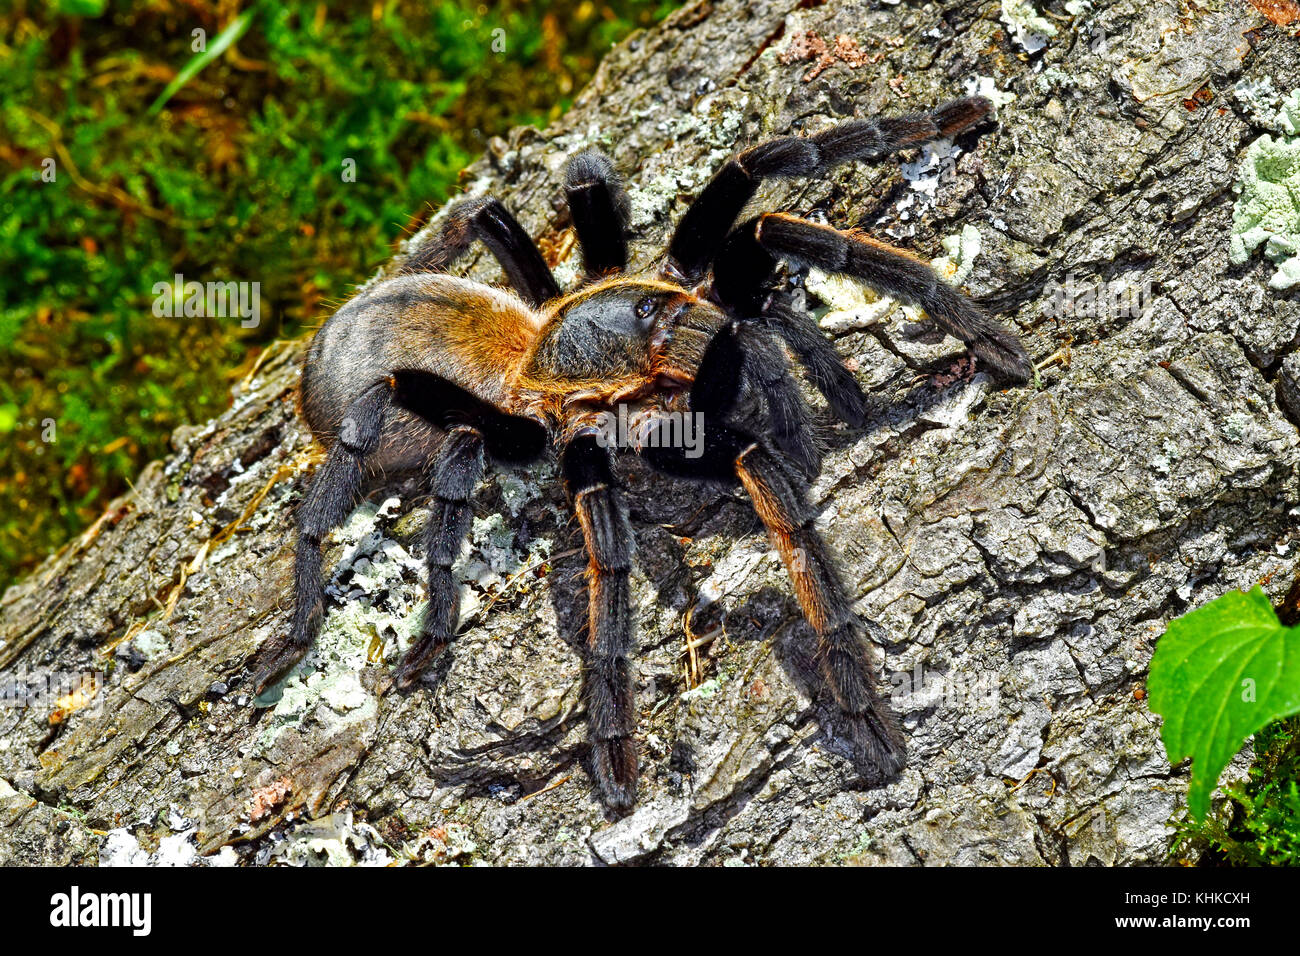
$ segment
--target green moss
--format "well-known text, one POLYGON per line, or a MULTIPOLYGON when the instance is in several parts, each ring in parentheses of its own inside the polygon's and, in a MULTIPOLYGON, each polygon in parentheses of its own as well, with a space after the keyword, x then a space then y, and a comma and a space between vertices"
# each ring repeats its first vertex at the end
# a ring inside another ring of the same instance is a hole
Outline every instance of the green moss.
POLYGON ((1256 735, 1254 743, 1255 761, 1245 782, 1228 784, 1222 788, 1228 800, 1202 824, 1181 823, 1173 852, 1186 855, 1188 851, 1199 852, 1203 865, 1300 865, 1300 768, 1300 716, 1274 723, 1256 735))

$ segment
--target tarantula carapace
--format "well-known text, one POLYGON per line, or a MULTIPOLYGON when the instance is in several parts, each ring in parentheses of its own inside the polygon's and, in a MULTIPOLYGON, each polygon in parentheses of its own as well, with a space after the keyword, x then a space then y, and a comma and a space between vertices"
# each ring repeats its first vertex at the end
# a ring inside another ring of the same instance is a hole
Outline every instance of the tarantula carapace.
POLYGON ((260 690, 281 676, 309 650, 323 617, 321 540, 351 511, 367 476, 419 468, 427 477, 432 512, 426 539, 429 601, 422 631, 394 674, 397 687, 409 687, 454 638, 459 604, 452 571, 471 524, 470 496, 488 461, 516 466, 555 450, 587 550, 586 696, 593 775, 609 807, 625 811, 633 802, 638 778, 631 665, 633 637, 629 584, 634 539, 611 464, 615 451, 630 451, 670 476, 742 485, 786 565, 798 602, 819 640, 819 661, 831 693, 846 715, 862 770, 891 774, 904 760, 901 735, 877 695, 872 665, 852 599, 813 524, 801 477, 820 468, 807 407, 789 369, 793 356, 839 418, 860 428, 867 413, 863 393, 813 319, 774 293, 772 280, 780 259, 845 275, 923 309, 941 328, 963 340, 980 363, 1004 380, 1027 380, 1033 369, 1019 341, 918 259, 866 236, 774 212, 736 223, 763 178, 817 176, 846 161, 874 159, 973 127, 991 110, 986 99, 965 97, 923 114, 845 122, 810 137, 778 137, 741 152, 720 169, 687 210, 652 273, 627 275, 627 197, 609 160, 594 150, 577 155, 566 166, 565 192, 582 253, 584 277, 576 292, 562 293, 537 248, 501 204, 492 198, 463 201, 450 212, 440 236, 420 247, 394 275, 364 290, 329 318, 314 338, 302 369, 300 413, 328 451, 299 510, 292 630, 261 647, 251 682, 260 690), (476 239, 499 260, 513 292, 447 274, 446 269, 476 239), (751 434, 732 419, 746 384, 765 406, 768 435, 751 434), (693 449, 661 438, 671 415, 686 411, 703 424, 703 442, 693 449), (612 448, 602 418, 621 406, 637 423, 630 443, 612 448))

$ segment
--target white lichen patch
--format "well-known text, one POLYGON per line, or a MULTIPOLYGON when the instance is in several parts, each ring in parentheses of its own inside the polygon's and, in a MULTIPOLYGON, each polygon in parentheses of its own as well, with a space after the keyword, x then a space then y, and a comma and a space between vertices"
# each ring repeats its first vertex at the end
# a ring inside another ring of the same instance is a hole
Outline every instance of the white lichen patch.
POLYGON ((642 183, 629 183, 627 190, 630 202, 630 224, 633 229, 645 229, 665 217, 680 195, 694 195, 735 150, 740 133, 743 114, 741 109, 729 106, 717 108, 714 95, 701 98, 693 112, 665 119, 658 126, 672 138, 693 138, 707 143, 711 148, 710 152, 697 163, 678 165, 642 183))
POLYGON ((160 841, 159 846, 151 861, 151 865, 165 867, 192 866, 198 861, 198 851, 193 839, 195 830, 191 829, 184 832, 165 837, 160 841))
MULTIPOLYGON (((420 863, 438 865, 464 865, 479 848, 471 830, 462 824, 452 823, 426 831, 403 847, 402 853, 406 858, 420 863)), ((557 834, 557 842, 561 839, 557 834)))
POLYGON ((196 832, 194 828, 162 838, 156 850, 151 853, 142 847, 137 837, 124 827, 108 831, 99 850, 98 860, 101 867, 176 867, 197 865, 200 861, 194 838, 196 832))
POLYGON ((1228 258, 1235 265, 1243 265, 1260 246, 1266 257, 1278 266, 1268 284, 1270 288, 1281 291, 1300 285, 1300 88, 1288 96, 1273 121, 1281 136, 1262 135, 1249 146, 1234 188, 1238 195, 1234 208, 1228 258))
POLYGON ((1041 15, 1034 5, 1027 0, 1003 0, 1001 7, 1001 19, 1009 27, 1012 39, 1028 53, 1038 52, 1046 46, 1047 40, 1057 34, 1057 28, 1052 22, 1041 15))
POLYGON ((570 289, 578 280, 581 273, 578 256, 570 255, 568 259, 552 267, 552 274, 561 289, 570 289))
MULTIPOLYGON (((460 579, 484 589, 500 585, 506 577, 543 562, 553 552, 553 542, 549 539, 540 537, 531 539, 526 548, 521 547, 516 524, 498 512, 473 519, 470 532, 471 553, 458 568, 460 579)), ((541 492, 533 491, 534 497, 541 492)))
POLYGON ((960 233, 945 237, 940 243, 947 254, 935 259, 932 264, 937 273, 951 284, 958 285, 964 283, 971 273, 975 259, 982 250, 982 238, 977 228, 970 224, 965 224, 960 233))
POLYGON ((1280 105, 1281 95, 1274 85, 1272 77, 1265 76, 1258 80, 1242 79, 1232 87, 1231 94, 1251 120, 1261 126, 1273 126, 1280 105))
POLYGON ((974 75, 963 81, 964 92, 969 96, 982 96, 994 104, 994 115, 1003 107, 1016 99, 1016 94, 1008 90, 1004 91, 999 88, 995 79, 991 76, 979 75, 974 75))
POLYGON ((307 716, 333 724, 365 720, 374 715, 377 701, 362 686, 359 675, 377 648, 408 647, 420 625, 424 595, 422 584, 423 566, 398 542, 384 534, 383 521, 392 516, 401 501, 391 497, 379 507, 370 502, 357 509, 336 535, 346 546, 324 591, 339 604, 328 611, 314 647, 278 688, 269 689, 260 701, 275 706, 257 740, 258 747, 269 748, 284 727, 299 725, 307 716))
POLYGON ((98 859, 100 867, 142 867, 149 865, 149 853, 142 848, 134 835, 124 828, 109 830, 100 847, 98 859))
POLYGON ((351 811, 332 814, 317 820, 305 822, 294 827, 270 853, 270 858, 284 864, 297 866, 391 866, 395 861, 378 832, 368 824, 355 821, 351 811))
POLYGON ((551 486, 558 478, 558 471, 543 465, 526 472, 501 471, 496 478, 496 484, 501 493, 502 499, 512 516, 516 516, 529 504, 543 497, 543 489, 551 486))
POLYGON ((894 300, 876 293, 867 287, 845 276, 826 273, 819 269, 811 268, 805 281, 805 287, 825 303, 828 309, 819 317, 820 327, 833 334, 873 327, 881 324, 897 304, 894 300))
MULTIPOLYGON (((912 189, 929 202, 933 202, 939 185, 951 173, 962 150, 954 144, 951 139, 943 138, 928 142, 923 148, 920 156, 916 161, 899 165, 902 173, 912 189)), ((905 219, 909 216, 905 213, 900 217, 905 219)))
POLYGON ((489 569, 495 574, 502 575, 515 571, 522 565, 522 556, 515 549, 515 529, 499 514, 491 514, 484 518, 475 517, 472 523, 470 537, 475 549, 481 553, 489 569))
POLYGON ((166 656, 170 650, 169 642, 165 636, 155 630, 142 630, 131 642, 131 646, 147 661, 152 662, 166 656))
MULTIPOLYGON (((378 702, 361 678, 366 666, 393 667, 421 632, 426 606, 427 567, 387 532, 390 524, 399 516, 401 500, 392 496, 377 507, 371 502, 357 508, 333 538, 344 547, 324 590, 331 602, 313 648, 280 684, 268 689, 256 702, 272 709, 253 745, 256 752, 265 753, 285 728, 299 726, 309 718, 335 728, 374 718, 378 702)), ((554 549, 551 539, 533 536, 525 547, 519 543, 517 522, 496 513, 472 521, 468 548, 452 570, 460 590, 459 621, 462 625, 480 610, 486 591, 503 585, 509 575, 544 562, 554 549)), ((506 506, 515 513, 542 492, 524 476, 505 474, 496 477, 506 506)))
POLYGON ((716 678, 711 678, 696 687, 680 693, 680 700, 684 702, 694 700, 707 699, 715 695, 722 688, 722 682, 716 678))
MULTIPOLYGON (((411 637, 409 630, 413 622, 418 628, 418 615, 403 617, 382 611, 357 599, 329 613, 312 650, 282 683, 273 709, 257 739, 257 745, 263 750, 271 747, 279 733, 287 727, 299 725, 309 716, 330 726, 369 718, 376 710, 376 700, 361 686, 359 673, 367 661, 368 650, 373 643, 395 635, 398 629, 407 630, 405 644, 409 645, 411 637)), ((267 692, 267 696, 275 694, 274 688, 267 692)))

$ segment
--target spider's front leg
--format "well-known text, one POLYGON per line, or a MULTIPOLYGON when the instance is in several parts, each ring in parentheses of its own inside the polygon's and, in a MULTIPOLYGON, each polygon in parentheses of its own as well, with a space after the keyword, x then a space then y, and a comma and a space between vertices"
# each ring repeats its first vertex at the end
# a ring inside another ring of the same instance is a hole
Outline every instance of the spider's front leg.
MULTIPOLYGON (((964 342, 972 354, 1004 381, 1026 382, 1033 377, 1033 364, 1016 335, 989 316, 967 296, 941 279, 926 262, 903 250, 856 233, 845 232, 788 214, 774 213, 759 216, 737 229, 735 238, 736 248, 757 248, 775 258, 783 258, 853 278, 893 298, 920 307, 943 330, 964 342)), ((739 284, 725 266, 716 277, 724 290, 739 284)))
POLYGON ((609 449, 601 447, 593 436, 580 434, 569 442, 562 454, 562 470, 584 538, 589 561, 587 571, 588 609, 586 658, 589 738, 591 742, 593 773, 607 806, 616 811, 627 811, 635 801, 638 771, 634 738, 636 715, 631 671, 632 633, 630 574, 634 539, 623 502, 613 476, 609 449))
POLYGON ((810 412, 791 373, 789 363, 769 329, 759 321, 743 319, 730 321, 710 341, 704 362, 710 373, 697 378, 692 395, 692 408, 710 408, 710 414, 724 421, 735 406, 743 381, 747 381, 760 397, 775 444, 807 477, 815 476, 820 470, 822 460, 810 412))
POLYGON ((587 150, 571 158, 566 167, 565 188, 566 198, 582 250, 584 273, 589 280, 626 269, 628 260, 627 229, 630 202, 621 181, 608 157, 596 150, 587 150))
POLYGON ((720 251, 735 222, 764 179, 822 175, 834 167, 852 161, 876 161, 901 150, 969 130, 992 112, 992 102, 982 97, 966 97, 944 103, 930 112, 846 121, 808 137, 780 136, 760 143, 732 158, 717 172, 684 214, 669 242, 668 272, 693 283, 703 276, 720 251))
MULTIPOLYGON (((889 777, 905 763, 905 747, 897 724, 875 690, 874 665, 863 641, 850 595, 813 523, 815 516, 807 504, 798 485, 756 441, 735 457, 735 472, 745 488, 787 570, 801 608, 818 636, 821 671, 838 705, 848 717, 850 732, 866 767, 889 777)), ((872 621, 861 622, 870 630, 880 634, 880 628, 872 621)))
POLYGON ((393 402, 392 383, 385 381, 372 385, 348 407, 337 436, 323 465, 317 470, 309 490, 298 508, 296 519, 298 534, 294 573, 295 608, 290 633, 276 636, 261 646, 252 664, 251 685, 256 695, 286 674, 309 650, 320 628, 323 612, 322 559, 321 547, 323 539, 348 516, 356 503, 364 475, 366 459, 378 448, 385 416, 393 402))
POLYGON ((880 631, 873 622, 859 622, 850 595, 814 523, 815 515, 804 499, 802 485, 758 440, 724 422, 735 390, 728 384, 734 379, 739 347, 725 330, 714 339, 702 363, 691 396, 691 410, 705 415, 703 448, 694 450, 695 458, 668 442, 646 442, 639 452, 655 469, 681 477, 743 485, 787 570, 803 614, 818 636, 820 668, 834 699, 846 715, 860 770, 887 776, 899 769, 905 760, 905 746, 894 719, 876 691, 873 665, 860 630, 880 631))

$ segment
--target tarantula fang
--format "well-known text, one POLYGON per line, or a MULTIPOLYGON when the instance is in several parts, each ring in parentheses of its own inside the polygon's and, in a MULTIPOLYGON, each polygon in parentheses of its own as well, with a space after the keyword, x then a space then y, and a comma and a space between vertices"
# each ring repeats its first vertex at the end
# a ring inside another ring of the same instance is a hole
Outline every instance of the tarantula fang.
POLYGON ((633 534, 612 465, 615 451, 629 451, 669 476, 743 487, 786 566, 798 602, 818 639, 819 663, 831 694, 846 718, 860 770, 890 775, 904 762, 903 737, 879 697, 863 632, 878 638, 879 625, 856 618, 847 588, 814 524, 799 472, 815 475, 821 464, 806 405, 791 372, 791 356, 840 419, 861 428, 867 415, 863 393, 813 319, 773 291, 771 280, 781 259, 844 275, 923 309, 941 328, 964 341, 979 363, 1004 380, 1027 381, 1033 368, 1018 339, 914 256, 853 231, 842 231, 783 213, 765 213, 737 222, 764 178, 820 176, 843 162, 880 160, 900 150, 970 129, 990 113, 989 101, 974 96, 949 102, 928 113, 848 121, 808 137, 781 136, 744 150, 722 166, 686 211, 655 269, 628 275, 628 199, 609 159, 591 150, 569 161, 563 188, 582 252, 584 276, 575 291, 562 293, 536 246, 497 199, 472 199, 452 207, 440 235, 414 252, 394 275, 363 290, 326 321, 311 343, 302 368, 299 411, 328 453, 298 509, 292 626, 260 647, 249 679, 259 692, 289 671, 313 643, 323 616, 322 541, 350 513, 367 478, 405 469, 424 474, 431 512, 425 543, 429 601, 421 632, 394 674, 397 687, 409 688, 454 638, 459 603, 452 571, 470 528, 472 492, 489 463, 517 467, 555 450, 587 551, 586 693, 592 774, 608 808, 623 812, 633 805, 638 778, 630 589, 633 534), (445 271, 475 240, 484 243, 503 268, 510 290, 456 277, 445 271), (704 440, 696 455, 662 438, 671 412, 702 416, 704 440), (619 407, 633 412, 638 427, 625 448, 602 439, 602 416, 619 407), (746 385, 759 396, 766 413, 767 440, 733 420, 746 385))

